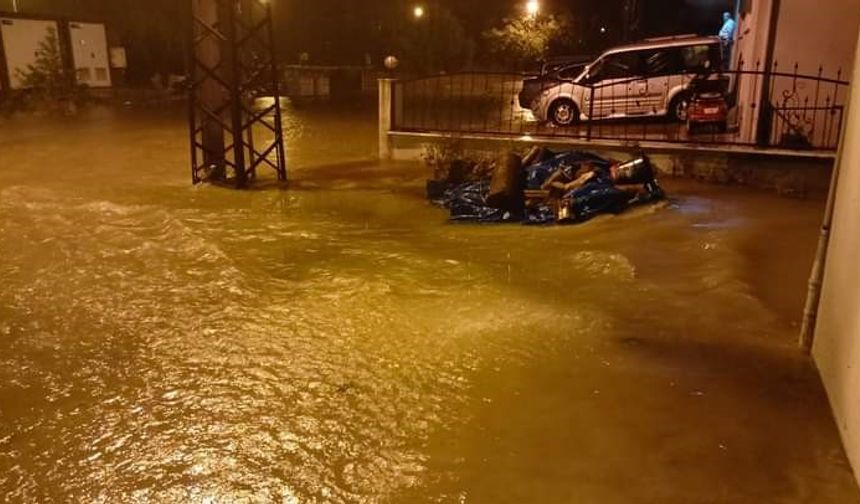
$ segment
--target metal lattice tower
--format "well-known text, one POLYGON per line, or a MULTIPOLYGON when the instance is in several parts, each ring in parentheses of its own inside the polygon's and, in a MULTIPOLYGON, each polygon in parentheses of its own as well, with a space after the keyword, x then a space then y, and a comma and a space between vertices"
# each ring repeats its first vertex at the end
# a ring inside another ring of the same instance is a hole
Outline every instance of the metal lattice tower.
POLYGON ((203 182, 226 183, 241 189, 256 178, 258 166, 267 166, 275 170, 279 182, 287 178, 277 63, 275 57, 271 7, 263 0, 191 0, 191 28, 189 78, 189 117, 192 152, 192 179, 195 184, 203 182))

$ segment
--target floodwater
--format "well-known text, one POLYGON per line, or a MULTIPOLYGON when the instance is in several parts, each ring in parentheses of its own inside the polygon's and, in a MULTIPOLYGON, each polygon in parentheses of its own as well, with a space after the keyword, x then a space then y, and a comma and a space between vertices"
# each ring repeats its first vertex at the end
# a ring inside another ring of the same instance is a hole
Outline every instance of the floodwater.
POLYGON ((372 112, 341 109, 289 110, 291 187, 240 192, 189 184, 187 135, 180 106, 158 110, 100 110, 76 120, 14 120, 0 124, 0 496, 2 502, 209 503, 857 503, 860 499, 813 365, 797 352, 794 342, 823 202, 790 200, 746 190, 667 181, 672 203, 575 227, 530 228, 453 225, 422 199, 423 170, 419 165, 371 163, 376 141, 372 112))

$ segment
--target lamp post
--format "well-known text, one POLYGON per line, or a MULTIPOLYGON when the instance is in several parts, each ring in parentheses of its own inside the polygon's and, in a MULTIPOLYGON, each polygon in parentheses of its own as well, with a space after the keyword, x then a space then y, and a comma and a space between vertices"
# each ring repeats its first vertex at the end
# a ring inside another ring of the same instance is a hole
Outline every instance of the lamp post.
POLYGON ((537 17, 540 11, 540 4, 539 0, 528 0, 526 4, 526 13, 528 18, 534 19, 537 17))
POLYGON ((434 2, 428 8, 421 4, 416 4, 413 9, 413 20, 418 25, 416 29, 420 42, 424 49, 423 64, 432 68, 432 51, 430 50, 431 40, 433 36, 433 26, 438 9, 434 2), (427 20, 428 15, 433 17, 427 20))

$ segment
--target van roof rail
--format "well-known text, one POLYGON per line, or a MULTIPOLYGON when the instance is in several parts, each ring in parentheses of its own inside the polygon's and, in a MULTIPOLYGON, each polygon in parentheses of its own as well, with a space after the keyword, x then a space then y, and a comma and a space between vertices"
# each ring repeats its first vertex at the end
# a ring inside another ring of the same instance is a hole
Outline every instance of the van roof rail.
POLYGON ((699 38, 699 35, 695 34, 681 34, 677 35, 658 37, 644 39, 645 42, 657 42, 679 40, 695 38, 699 38))

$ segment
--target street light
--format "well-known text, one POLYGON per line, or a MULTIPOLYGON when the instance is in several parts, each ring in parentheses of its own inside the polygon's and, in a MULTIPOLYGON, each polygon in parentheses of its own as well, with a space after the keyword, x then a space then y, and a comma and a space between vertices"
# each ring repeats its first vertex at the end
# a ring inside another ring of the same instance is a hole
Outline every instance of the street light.
POLYGON ((413 15, 416 20, 420 20, 424 17, 425 13, 425 10, 423 6, 419 5, 418 5, 414 7, 413 11, 413 15))
POLYGON ((539 0, 528 0, 526 6, 526 12, 529 18, 536 18, 540 11, 540 5, 539 0))

